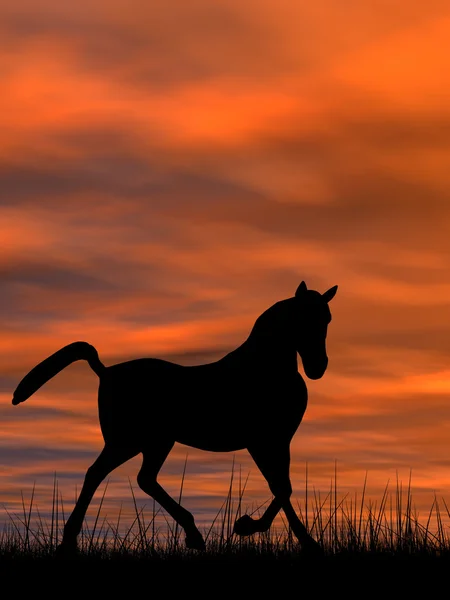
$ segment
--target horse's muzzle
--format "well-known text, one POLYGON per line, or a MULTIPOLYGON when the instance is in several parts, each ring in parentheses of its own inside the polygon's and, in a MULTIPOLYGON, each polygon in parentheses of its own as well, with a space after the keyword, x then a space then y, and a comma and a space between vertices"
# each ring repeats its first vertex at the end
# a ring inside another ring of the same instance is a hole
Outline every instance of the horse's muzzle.
POLYGON ((324 374, 327 368, 328 364, 328 359, 327 356, 324 360, 311 362, 303 360, 303 367, 306 375, 309 379, 314 380, 320 379, 324 374))

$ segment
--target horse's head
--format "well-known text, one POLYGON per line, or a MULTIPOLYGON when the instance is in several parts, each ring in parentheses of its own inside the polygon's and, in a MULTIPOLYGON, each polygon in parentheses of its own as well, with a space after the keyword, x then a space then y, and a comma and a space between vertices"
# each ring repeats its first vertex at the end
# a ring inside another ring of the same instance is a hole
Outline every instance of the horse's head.
POLYGON ((295 300, 297 315, 300 320, 298 329, 296 333, 296 349, 301 358, 305 374, 311 379, 318 379, 322 377, 328 365, 328 359, 326 351, 326 345, 327 327, 331 320, 331 313, 328 304, 335 295, 338 287, 334 286, 322 294, 314 290, 308 290, 303 280, 295 292, 295 300))

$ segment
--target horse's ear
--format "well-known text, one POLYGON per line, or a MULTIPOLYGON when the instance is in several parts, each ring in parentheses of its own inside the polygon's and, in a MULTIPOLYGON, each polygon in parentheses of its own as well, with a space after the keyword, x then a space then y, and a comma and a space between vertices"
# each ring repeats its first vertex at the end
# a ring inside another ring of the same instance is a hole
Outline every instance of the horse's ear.
POLYGON ((295 297, 300 298, 307 292, 307 287, 305 282, 303 280, 298 287, 295 294, 295 297))
POLYGON ((328 290, 322 294, 323 299, 328 303, 335 295, 339 286, 335 285, 328 290))

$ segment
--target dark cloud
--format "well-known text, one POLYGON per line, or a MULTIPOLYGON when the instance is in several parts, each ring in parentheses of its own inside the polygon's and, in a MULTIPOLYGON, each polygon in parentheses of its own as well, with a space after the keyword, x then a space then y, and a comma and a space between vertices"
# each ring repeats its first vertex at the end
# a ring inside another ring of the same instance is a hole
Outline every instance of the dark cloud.
MULTIPOLYGON (((63 196, 78 194, 82 195, 91 192, 133 196, 142 193, 142 185, 136 184, 136 178, 145 173, 146 180, 149 176, 146 167, 142 161, 132 160, 127 157, 104 157, 100 156, 82 161, 74 159, 70 162, 63 163, 45 164, 38 166, 31 166, 21 165, 4 167, 0 171, 0 183, 2 190, 2 205, 17 205, 18 202, 33 203, 36 198, 44 199, 44 205, 48 202, 58 208, 63 196)), ((73 205, 88 208, 89 202, 78 199, 72 201, 73 205)), ((147 184, 146 191, 150 191, 150 184, 147 184)))
MULTIPOLYGON (((11 375, 2 374, 0 377, 0 392, 5 393, 12 393, 15 388, 20 380, 19 375, 17 377, 11 374, 11 375)), ((8 416, 9 411, 5 411, 5 413, 3 416, 3 410, 0 404, 0 419, 5 420, 8 416)))
MULTIPOLYGON (((361 414, 358 414, 356 406, 354 412, 347 414, 335 414, 331 417, 326 417, 326 405, 332 411, 335 406, 335 402, 322 403, 325 413, 320 415, 320 419, 306 420, 301 426, 303 435, 323 435, 332 434, 338 436, 345 436, 347 432, 353 432, 357 434, 367 434, 380 432, 380 444, 392 445, 390 451, 397 446, 401 448, 403 438, 405 446, 410 447, 415 438, 418 443, 418 436, 420 431, 427 435, 432 431, 436 432, 443 427, 445 423, 450 423, 450 404, 444 396, 430 396, 424 393, 411 393, 392 398, 391 403, 384 398, 380 398, 375 395, 361 395, 361 414), (369 414, 365 412, 366 407, 371 409, 369 414), (383 436, 390 438, 390 443, 383 436)), ((319 398, 315 398, 314 403, 319 402, 319 398)))
POLYGON ((367 148, 392 155, 399 151, 402 155, 411 151, 423 152, 445 150, 449 148, 450 121, 446 110, 441 113, 433 111, 407 116, 393 111, 384 113, 380 111, 370 114, 356 114, 348 118, 339 125, 339 135, 343 138, 356 139, 367 148))
POLYGON ((113 295, 124 294, 125 283, 111 274, 115 272, 114 258, 110 260, 109 273, 103 273, 101 268, 96 270, 81 264, 77 267, 74 261, 70 263, 57 259, 58 251, 55 247, 55 257, 50 259, 51 263, 32 258, 11 260, 0 266, 0 284, 4 290, 0 302, 1 312, 0 321, 6 324, 6 329, 17 331, 46 331, 51 323, 65 315, 78 314, 91 305, 93 298, 109 298, 113 295))
POLYGON ((38 44, 43 41, 57 43, 70 47, 72 58, 84 71, 94 73, 101 77, 113 77, 123 85, 152 88, 230 75, 238 77, 265 77, 312 63, 305 44, 302 58, 297 53, 293 56, 289 48, 285 49, 281 42, 283 30, 274 26, 274 20, 257 18, 253 11, 242 10, 226 2, 217 2, 213 5, 195 1, 187 7, 182 1, 150 6, 136 1, 123 10, 116 1, 100 9, 101 3, 97 2, 97 9, 93 12, 90 4, 80 3, 68 10, 56 10, 53 4, 36 8, 32 3, 19 11, 11 8, 4 14, 3 29, 9 44, 17 51, 24 42, 38 44))
MULTIPOLYGON (((21 410, 9 403, 6 405, 0 404, 0 421, 4 423, 8 421, 16 422, 19 416, 21 421, 27 426, 31 420, 37 422, 43 420, 47 421, 61 419, 67 417, 72 420, 77 421, 84 418, 79 413, 72 410, 68 410, 63 407, 43 407, 35 406, 32 401, 27 403, 25 410, 21 410)), ((6 380, 12 385, 6 387, 1 391, 13 392, 24 373, 23 373, 16 379, 6 380)))
MULTIPOLYGON (((425 316, 429 309, 421 310, 422 323, 419 319, 416 331, 411 324, 410 331, 387 325, 383 331, 348 332, 345 342, 348 349, 353 344, 354 349, 359 346, 372 348, 374 352, 383 353, 383 349, 388 350, 411 350, 424 353, 428 355, 435 354, 434 364, 436 368, 442 368, 448 364, 448 357, 450 353, 450 327, 443 323, 442 327, 427 326, 425 316)), ((339 350, 337 346, 335 360, 339 362, 339 371, 343 374, 352 374, 383 375, 383 368, 358 363, 357 355, 355 358, 356 364, 349 364, 346 360, 339 360, 339 350)), ((361 362, 367 359, 361 357, 361 362)))
POLYGON ((28 261, 16 262, 12 261, 5 265, 0 265, 0 285, 10 286, 21 285, 46 289, 55 293, 62 291, 89 293, 93 292, 98 293, 112 292, 116 290, 116 286, 114 281, 107 281, 98 276, 94 276, 84 272, 82 272, 81 268, 77 269, 71 265, 57 264, 57 258, 53 264, 38 262, 30 258, 28 261))
MULTIPOLYGON (((98 454, 92 450, 74 449, 69 449, 57 447, 25 446, 21 447, 17 447, 12 444, 8 444, 8 446, 0 445, 0 460, 2 464, 7 464, 10 466, 26 465, 33 470, 44 462, 53 461, 55 465, 62 465, 66 461, 79 461, 80 464, 93 462, 98 454)), ((46 475, 49 479, 53 479, 55 471, 46 475)), ((85 473, 80 471, 79 475, 83 478, 85 473)), ((64 473, 62 472, 59 476, 64 477, 64 473)), ((43 476, 46 473, 42 472, 43 476)))
MULTIPOLYGON (((122 210, 124 223, 131 222, 140 227, 159 214, 168 214, 175 218, 178 214, 184 217, 190 214, 194 216, 217 205, 225 207, 232 198, 234 203, 251 201, 253 205, 260 197, 259 193, 213 174, 195 172, 161 164, 161 157, 155 165, 147 158, 123 154, 118 149, 111 157, 105 147, 109 140, 95 154, 90 146, 90 134, 83 139, 88 157, 64 162, 58 160, 51 165, 47 161, 39 165, 11 165, 0 168, 1 203, 5 206, 16 206, 20 203, 32 204, 39 198, 39 207, 65 212, 78 207, 80 211, 78 218, 86 221, 101 215, 95 206, 91 207, 92 198, 85 195, 95 193, 131 201, 126 210, 122 210)), ((104 216, 107 220, 113 215, 106 209, 104 216)), ((99 198, 100 205, 106 201, 99 198)), ((76 143, 81 143, 79 135, 76 143)))

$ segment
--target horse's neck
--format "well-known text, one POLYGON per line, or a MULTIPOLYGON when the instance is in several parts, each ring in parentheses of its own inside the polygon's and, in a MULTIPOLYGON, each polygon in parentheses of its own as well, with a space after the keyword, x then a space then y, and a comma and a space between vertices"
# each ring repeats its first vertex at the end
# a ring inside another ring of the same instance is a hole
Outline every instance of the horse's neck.
POLYGON ((287 326, 289 322, 286 312, 288 308, 285 301, 281 301, 271 307, 257 319, 248 338, 243 344, 227 355, 227 360, 234 360, 246 362, 252 362, 258 365, 258 368, 262 368, 266 365, 281 369, 297 370, 297 354, 295 346, 291 341, 287 326))
POLYGON ((290 327, 291 321, 290 317, 291 311, 290 299, 278 302, 272 306, 259 316, 253 327, 248 340, 261 345, 280 344, 285 347, 291 345, 291 334, 290 327))

